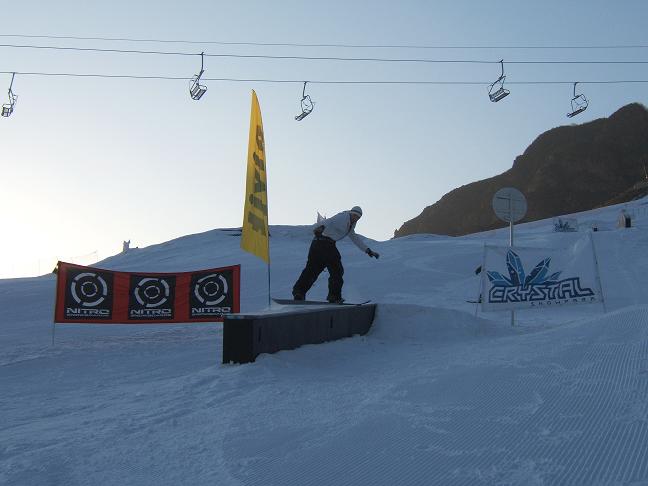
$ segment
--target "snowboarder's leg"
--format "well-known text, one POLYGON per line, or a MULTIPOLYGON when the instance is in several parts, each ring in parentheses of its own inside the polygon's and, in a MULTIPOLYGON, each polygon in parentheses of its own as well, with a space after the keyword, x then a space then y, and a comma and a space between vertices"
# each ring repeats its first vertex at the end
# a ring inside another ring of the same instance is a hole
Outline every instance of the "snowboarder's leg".
POLYGON ((307 292, 308 292, 317 279, 319 275, 325 268, 325 259, 322 242, 314 239, 310 247, 306 265, 296 283, 294 284, 292 293, 295 300, 304 300, 307 292))
POLYGON ((327 299, 330 302, 338 302, 342 301, 342 292, 344 268, 343 267, 340 254, 336 247, 332 246, 327 254, 327 258, 326 267, 329 273, 329 279, 328 283, 329 291, 327 299))

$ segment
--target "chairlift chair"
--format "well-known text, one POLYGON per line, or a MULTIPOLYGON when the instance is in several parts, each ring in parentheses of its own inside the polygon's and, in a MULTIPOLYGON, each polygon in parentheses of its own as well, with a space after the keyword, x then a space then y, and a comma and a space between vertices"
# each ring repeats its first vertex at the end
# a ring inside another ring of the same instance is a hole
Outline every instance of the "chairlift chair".
POLYGON ((3 103, 2 108, 1 115, 4 117, 9 117, 13 112, 15 101, 14 103, 4 104, 3 103))
POLYGON ((301 121, 312 112, 314 107, 314 103, 311 99, 310 96, 305 94, 305 90, 307 82, 304 82, 303 91, 301 102, 301 108, 302 112, 298 115, 294 117, 296 121, 301 121))
POLYGON ((581 113, 587 109, 588 105, 588 101, 583 94, 576 94, 576 86, 579 82, 575 82, 573 88, 573 97, 571 101, 571 112, 567 114, 567 117, 570 118, 575 116, 581 113))
POLYGON ((200 84, 201 77, 204 72, 204 51, 201 55, 201 69, 198 75, 193 76, 190 85, 190 90, 189 88, 190 95, 193 100, 200 100, 207 90, 206 86, 200 84))
POLYGON ((499 78, 489 86, 489 97, 492 102, 497 102, 510 94, 510 91, 504 88, 504 82, 506 77, 504 74, 503 59, 500 61, 501 65, 501 74, 499 78))
POLYGON ((12 92, 12 88, 13 82, 15 75, 13 72, 10 86, 8 90, 9 103, 2 105, 2 109, 1 114, 4 117, 8 117, 12 114, 17 100, 17 96, 12 92))

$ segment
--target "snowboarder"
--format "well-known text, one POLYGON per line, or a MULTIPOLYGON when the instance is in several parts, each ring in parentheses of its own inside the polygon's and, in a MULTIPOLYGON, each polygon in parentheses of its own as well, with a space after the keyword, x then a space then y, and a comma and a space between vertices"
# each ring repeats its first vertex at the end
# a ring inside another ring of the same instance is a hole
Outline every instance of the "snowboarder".
POLYGON ((327 300, 332 303, 340 303, 344 301, 342 297, 343 275, 344 271, 340 254, 336 246, 336 242, 348 236, 358 248, 372 257, 379 258, 379 254, 367 247, 355 232, 355 225, 362 215, 362 208, 355 206, 350 210, 341 212, 332 217, 316 223, 313 231, 314 238, 310 246, 306 265, 292 291, 294 300, 304 300, 307 293, 325 268, 329 271, 328 292, 327 300))

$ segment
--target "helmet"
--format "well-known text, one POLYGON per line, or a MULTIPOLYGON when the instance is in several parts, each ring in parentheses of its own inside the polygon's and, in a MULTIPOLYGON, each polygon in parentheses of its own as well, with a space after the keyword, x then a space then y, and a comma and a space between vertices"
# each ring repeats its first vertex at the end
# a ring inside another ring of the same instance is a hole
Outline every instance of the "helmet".
POLYGON ((360 218, 363 214, 363 213, 362 209, 358 206, 354 206, 349 212, 357 214, 360 218))

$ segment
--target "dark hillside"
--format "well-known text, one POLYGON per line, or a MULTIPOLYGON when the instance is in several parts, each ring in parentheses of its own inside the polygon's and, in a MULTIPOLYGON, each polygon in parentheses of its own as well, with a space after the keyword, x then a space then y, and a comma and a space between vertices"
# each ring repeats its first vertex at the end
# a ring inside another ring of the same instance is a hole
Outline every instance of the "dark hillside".
POLYGON ((420 215, 402 225, 395 233, 395 237, 418 233, 431 233, 457 236, 504 226, 496 217, 491 208, 492 195, 501 187, 512 186, 525 193, 529 208, 525 221, 531 221, 595 208, 632 199, 643 193, 637 183, 644 179, 644 164, 648 165, 648 110, 642 105, 634 103, 620 109, 608 118, 595 120, 585 124, 557 127, 542 134, 515 160, 511 169, 497 176, 469 184, 453 190, 432 205, 425 208, 420 215))

